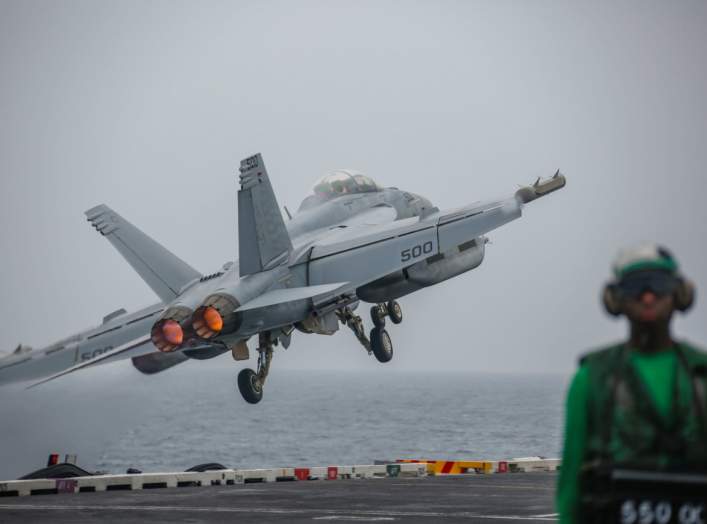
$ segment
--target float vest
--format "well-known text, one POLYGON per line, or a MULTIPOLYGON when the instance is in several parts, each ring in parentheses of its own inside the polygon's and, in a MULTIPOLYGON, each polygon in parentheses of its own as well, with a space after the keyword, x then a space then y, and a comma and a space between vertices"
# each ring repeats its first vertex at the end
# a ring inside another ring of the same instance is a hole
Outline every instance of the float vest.
POLYGON ((678 343, 675 348, 677 360, 672 389, 672 403, 667 419, 658 412, 652 396, 631 361, 629 348, 622 344, 588 354, 581 361, 588 368, 590 388, 587 449, 585 467, 600 464, 618 465, 652 469, 695 467, 702 469, 707 465, 707 354, 684 343, 678 343))

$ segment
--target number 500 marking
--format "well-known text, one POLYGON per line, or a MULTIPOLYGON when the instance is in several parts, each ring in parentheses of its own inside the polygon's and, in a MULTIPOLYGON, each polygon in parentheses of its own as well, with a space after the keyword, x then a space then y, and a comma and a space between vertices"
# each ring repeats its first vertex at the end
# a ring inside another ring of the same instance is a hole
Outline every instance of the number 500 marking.
POLYGON ((401 261, 404 262, 417 258, 424 254, 430 254, 433 250, 433 245, 432 241, 428 241, 423 244, 415 246, 411 248, 403 250, 401 253, 401 261))

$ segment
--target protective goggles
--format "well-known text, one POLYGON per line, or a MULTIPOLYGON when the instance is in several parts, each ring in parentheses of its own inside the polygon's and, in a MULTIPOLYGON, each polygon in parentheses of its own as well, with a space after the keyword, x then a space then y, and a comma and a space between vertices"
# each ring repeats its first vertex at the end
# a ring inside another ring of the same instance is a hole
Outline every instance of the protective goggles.
POLYGON ((639 271, 625 276, 618 282, 617 287, 623 296, 627 298, 638 299, 644 293, 648 291, 654 294, 658 297, 662 297, 674 293, 679 283, 679 279, 674 274, 664 271, 639 271))

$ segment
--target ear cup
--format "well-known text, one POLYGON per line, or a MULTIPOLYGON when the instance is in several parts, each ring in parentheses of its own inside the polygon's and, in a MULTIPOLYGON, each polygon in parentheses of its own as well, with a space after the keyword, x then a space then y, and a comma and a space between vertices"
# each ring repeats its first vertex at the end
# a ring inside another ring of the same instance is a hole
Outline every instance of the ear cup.
POLYGON ((690 281, 684 278, 680 278, 679 284, 675 292, 675 306, 677 310, 684 312, 690 309, 695 300, 696 293, 694 284, 690 281))
POLYGON ((614 283, 609 283, 604 288, 602 295, 602 301, 607 312, 608 313, 613 316, 619 316, 622 312, 620 299, 617 287, 614 283))

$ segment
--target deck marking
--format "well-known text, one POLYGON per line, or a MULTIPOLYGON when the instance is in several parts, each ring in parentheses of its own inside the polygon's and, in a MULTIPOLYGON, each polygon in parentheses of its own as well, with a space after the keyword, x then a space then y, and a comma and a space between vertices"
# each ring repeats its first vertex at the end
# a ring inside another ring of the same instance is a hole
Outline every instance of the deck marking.
POLYGON ((95 512, 100 510, 109 511, 149 511, 215 513, 251 513, 300 515, 313 514, 324 514, 324 516, 341 516, 346 514, 364 517, 416 517, 439 518, 461 518, 499 520, 543 521, 557 521, 556 517, 533 515, 524 516, 518 515, 486 515, 469 512, 449 512, 451 513, 416 511, 386 511, 337 509, 271 508, 265 507, 237 508, 180 506, 124 505, 61 505, 39 504, 0 504, 0 509, 11 510, 40 510, 83 511, 89 510, 95 512))
POLYGON ((350 515, 333 515, 327 516, 313 517, 313 520, 330 520, 353 521, 359 522, 363 521, 367 522, 380 521, 391 521, 398 520, 393 517, 358 516, 350 515))

